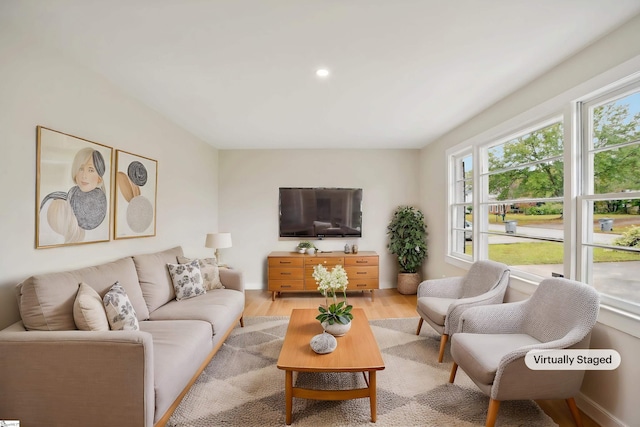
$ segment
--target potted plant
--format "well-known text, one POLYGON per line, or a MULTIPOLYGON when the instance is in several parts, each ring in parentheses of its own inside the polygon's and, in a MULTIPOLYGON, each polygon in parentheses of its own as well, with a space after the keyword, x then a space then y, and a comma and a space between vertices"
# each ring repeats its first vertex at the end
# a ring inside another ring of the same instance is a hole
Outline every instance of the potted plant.
POLYGON ((309 241, 301 241, 298 245, 297 247, 300 253, 302 253, 306 252, 310 254, 314 254, 317 249, 314 244, 309 241))
POLYGON ((333 335, 338 336, 344 335, 350 328, 353 315, 351 314, 352 306, 348 304, 346 291, 348 283, 348 279, 347 274, 342 265, 336 265, 330 272, 321 264, 314 266, 313 277, 318 285, 318 289, 325 297, 326 306, 319 306, 319 314, 316 318, 322 325, 325 331, 333 335), (343 301, 338 302, 337 292, 342 292, 343 301), (333 300, 329 306, 329 298, 333 300))
POLYGON ((391 253, 397 255, 399 267, 397 290, 403 294, 417 294, 417 287, 420 282, 420 275, 419 271, 423 262, 427 256, 426 230, 426 226, 423 213, 417 208, 408 206, 401 206, 396 209, 387 228, 387 233, 390 239, 387 247, 391 253))

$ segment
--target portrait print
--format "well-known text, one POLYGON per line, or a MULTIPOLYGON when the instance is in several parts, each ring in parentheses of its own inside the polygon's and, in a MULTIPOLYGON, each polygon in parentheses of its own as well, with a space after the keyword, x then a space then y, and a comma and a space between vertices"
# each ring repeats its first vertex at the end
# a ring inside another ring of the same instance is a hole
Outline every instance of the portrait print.
POLYGON ((44 248, 68 245, 109 241, 110 236, 111 188, 111 170, 113 151, 110 147, 40 126, 37 129, 36 241, 36 248, 44 248))
POLYGON ((156 207, 157 185, 157 161, 120 150, 116 150, 116 182, 114 239, 156 236, 156 207))

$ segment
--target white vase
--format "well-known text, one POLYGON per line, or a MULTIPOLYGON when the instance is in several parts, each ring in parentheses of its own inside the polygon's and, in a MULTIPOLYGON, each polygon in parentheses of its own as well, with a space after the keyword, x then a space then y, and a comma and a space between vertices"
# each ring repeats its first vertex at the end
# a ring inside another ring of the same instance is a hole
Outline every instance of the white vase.
POLYGON ((351 322, 344 324, 338 323, 330 324, 326 321, 321 323, 321 324, 325 331, 329 333, 334 336, 342 336, 346 334, 350 330, 351 326, 351 322))

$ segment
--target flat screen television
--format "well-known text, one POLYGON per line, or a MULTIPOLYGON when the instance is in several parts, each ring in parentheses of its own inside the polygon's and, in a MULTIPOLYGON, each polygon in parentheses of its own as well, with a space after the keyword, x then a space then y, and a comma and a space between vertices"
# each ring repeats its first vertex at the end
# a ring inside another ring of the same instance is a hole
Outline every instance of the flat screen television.
POLYGON ((281 188, 279 190, 279 229, 280 237, 314 238, 347 237, 362 237, 362 196, 363 192, 361 188, 281 188))

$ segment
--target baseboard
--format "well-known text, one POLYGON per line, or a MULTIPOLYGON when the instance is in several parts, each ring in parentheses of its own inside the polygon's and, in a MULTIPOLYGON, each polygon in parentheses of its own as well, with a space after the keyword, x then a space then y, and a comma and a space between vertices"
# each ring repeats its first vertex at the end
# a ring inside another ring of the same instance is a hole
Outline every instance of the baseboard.
POLYGON ((588 397, 581 393, 576 398, 576 402, 579 409, 594 420, 602 427, 630 427, 626 424, 617 418, 600 405, 588 397))

